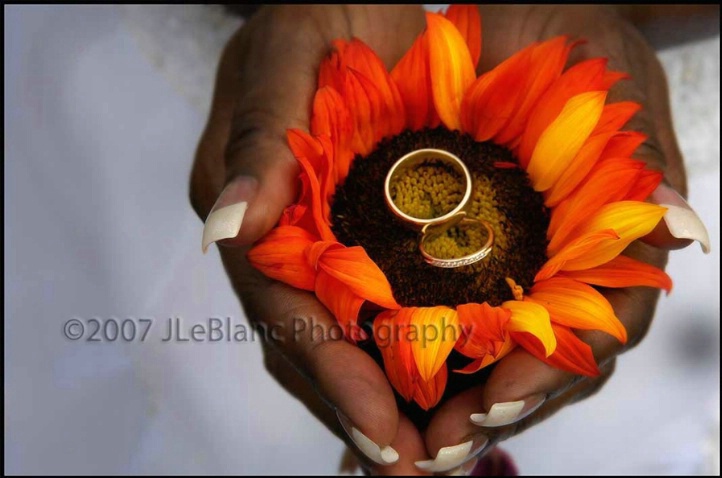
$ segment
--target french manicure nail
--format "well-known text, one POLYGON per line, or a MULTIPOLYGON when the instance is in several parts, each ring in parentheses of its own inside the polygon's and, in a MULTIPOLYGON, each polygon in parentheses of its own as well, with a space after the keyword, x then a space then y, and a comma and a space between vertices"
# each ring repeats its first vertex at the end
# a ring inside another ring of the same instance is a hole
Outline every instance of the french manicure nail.
POLYGON ((395 449, 390 446, 381 447, 365 435, 357 428, 351 422, 339 409, 336 409, 337 416, 342 426, 346 432, 359 449, 371 460, 380 465, 389 465, 399 461, 399 456, 395 449))
POLYGON ((446 472, 454 470, 475 457, 485 448, 488 443, 488 438, 480 434, 476 439, 465 442, 458 445, 445 447, 439 450, 435 459, 431 460, 418 461, 414 463, 419 469, 429 472, 446 472))
POLYGON ((498 427, 508 425, 524 418, 533 412, 543 404, 546 398, 544 394, 540 394, 526 398, 528 399, 511 402, 502 402, 494 404, 491 408, 488 413, 479 413, 470 415, 470 421, 476 425, 486 427, 498 427))
POLYGON ((670 187, 664 184, 660 184, 657 189, 653 192, 650 198, 653 202, 668 209, 664 216, 664 220, 671 235, 679 239, 688 239, 695 240, 699 242, 705 255, 710 252, 710 241, 707 229, 699 217, 679 193, 670 187))
POLYGON ((247 176, 238 176, 225 186, 205 222, 202 241, 202 247, 204 254, 207 250, 209 245, 220 240, 233 238, 237 236, 240 231, 249 202, 255 195, 257 188, 257 179, 247 176))

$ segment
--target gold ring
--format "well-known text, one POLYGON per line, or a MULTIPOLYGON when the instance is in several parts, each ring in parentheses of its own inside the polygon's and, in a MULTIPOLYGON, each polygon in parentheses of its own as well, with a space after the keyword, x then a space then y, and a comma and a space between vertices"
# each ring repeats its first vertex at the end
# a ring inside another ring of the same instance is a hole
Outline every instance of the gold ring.
POLYGON ((443 150, 426 148, 413 151, 400 158, 390 169, 386 177, 384 186, 385 200, 392 213, 409 225, 418 230, 428 225, 443 223, 452 219, 469 206, 473 188, 471 175, 465 164, 455 155, 443 150), (409 169, 417 167, 431 160, 441 161, 455 169, 463 177, 465 191, 461 200, 457 206, 449 212, 436 218, 427 219, 410 216, 399 209, 392 199, 391 184, 398 176, 409 169))
POLYGON ((456 268, 461 267, 475 263, 485 258, 492 251, 494 239, 494 233, 488 222, 479 219, 467 218, 465 212, 459 212, 455 218, 443 224, 428 224, 422 228, 419 249, 426 262, 432 266, 444 268, 456 268), (431 255, 425 249, 425 244, 429 238, 435 238, 442 234, 457 224, 481 224, 486 228, 488 235, 487 240, 483 247, 471 254, 459 258, 449 259, 442 259, 431 255))

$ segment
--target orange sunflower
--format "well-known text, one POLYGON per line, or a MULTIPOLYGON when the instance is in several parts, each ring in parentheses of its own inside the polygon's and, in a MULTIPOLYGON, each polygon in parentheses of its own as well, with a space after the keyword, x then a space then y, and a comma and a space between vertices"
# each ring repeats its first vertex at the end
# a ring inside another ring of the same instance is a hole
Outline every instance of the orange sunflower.
POLYGON ((251 264, 269 277, 314 293, 334 315, 351 341, 368 338, 361 325, 372 318, 373 332, 390 382, 401 396, 428 410, 440 401, 447 383, 449 358, 453 351, 467 359, 457 372, 473 373, 495 362, 519 345, 544 362, 574 373, 593 376, 599 373, 589 346, 576 337, 574 329, 605 331, 625 343, 627 334, 607 299, 593 287, 647 286, 671 290, 671 279, 661 270, 619 254, 633 241, 651 232, 667 209, 644 201, 663 177, 630 156, 646 137, 640 133, 620 130, 641 106, 631 102, 605 104, 608 90, 626 74, 606 70, 606 59, 590 59, 563 70, 574 43, 564 36, 531 45, 479 77, 474 73, 481 53, 481 20, 476 7, 454 5, 444 14, 426 13, 427 27, 390 73, 374 52, 358 39, 334 41, 332 53, 321 63, 311 115, 311 131, 288 130, 288 143, 301 168, 299 199, 285 210, 277 226, 247 253, 251 264), (476 213, 491 224, 498 242, 488 257, 478 264, 444 272, 425 263, 414 247, 416 236, 395 221, 383 204, 383 175, 395 159, 413 150, 425 147, 447 149, 465 161, 475 173, 476 213))

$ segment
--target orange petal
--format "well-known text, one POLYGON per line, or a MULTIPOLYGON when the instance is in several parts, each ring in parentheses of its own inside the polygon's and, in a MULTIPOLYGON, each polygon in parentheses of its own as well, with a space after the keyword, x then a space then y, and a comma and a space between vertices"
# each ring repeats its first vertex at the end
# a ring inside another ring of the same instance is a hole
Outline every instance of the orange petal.
POLYGON ((464 39, 469 49, 473 66, 476 68, 482 51, 482 32, 481 19, 477 5, 452 4, 445 13, 445 17, 454 24, 464 39))
POLYGON ((443 364, 438 373, 431 379, 427 381, 420 379, 416 382, 416 387, 413 398, 420 407, 427 411, 437 405, 441 399, 445 390, 448 374, 447 365, 443 364))
POLYGON ((273 229, 246 254, 250 263, 268 277, 281 281, 299 289, 314 290, 316 272, 307 262, 304 252, 307 247, 318 239, 302 228, 293 226, 280 226, 273 229))
POLYGON ((614 135, 610 140, 602 154, 600 159, 613 158, 629 158, 636 150, 648 137, 642 133, 633 131, 621 131, 614 135))
POLYGON ((556 345, 556 340, 551 325, 549 313, 545 308, 538 304, 526 301, 513 301, 504 302, 501 306, 511 311, 511 317, 506 328, 511 332, 527 333, 536 338, 544 349, 546 356, 548 356, 554 352, 556 345))
POLYGON ((400 307, 394 300, 390 284, 383 273, 367 254, 365 250, 359 246, 352 247, 330 248, 325 250, 318 260, 318 268, 325 271, 330 275, 347 285, 350 290, 360 297, 388 309, 396 309, 400 307))
POLYGON ((581 270, 591 268, 606 263, 618 255, 633 241, 651 232, 663 216, 667 209, 663 207, 652 204, 634 201, 622 201, 604 205, 586 221, 576 228, 570 237, 573 242, 584 236, 595 234, 605 230, 612 229, 619 235, 619 239, 610 238, 600 242, 594 254, 567 260, 560 270, 581 270))
POLYGON ((460 120, 460 114, 462 98, 468 87, 476 78, 475 71, 469 50, 463 37, 452 23, 441 15, 426 12, 429 59, 429 66, 430 76, 433 80, 431 86, 435 108, 444 124, 451 130, 457 130, 461 129, 460 120))
POLYGON ((633 188, 630 188, 629 193, 623 198, 627 200, 638 201, 645 201, 649 196, 659 185, 662 181, 664 174, 658 171, 647 170, 643 170, 633 188))
POLYGON ((599 375, 599 371, 590 346, 582 341, 570 330, 566 327, 554 324, 552 324, 553 331, 557 339, 557 347, 554 353, 548 357, 545 356, 545 350, 540 346, 539 342, 533 339, 527 334, 514 333, 513 335, 515 340, 528 351, 538 359, 554 367, 576 374, 590 376, 594 377, 599 375))
POLYGON ((606 64, 606 59, 591 59, 577 64, 571 67, 553 83, 539 100, 530 116, 517 152, 521 165, 526 168, 542 135, 561 113, 570 99, 583 93, 595 91, 606 91, 603 87, 603 75, 606 64))
POLYGON ((406 115, 406 128, 415 131, 427 126, 432 128, 438 126, 440 121, 433 102, 433 95, 431 89, 431 79, 429 70, 428 43, 427 33, 419 35, 412 46, 397 64, 391 73, 391 77, 398 87, 403 102, 406 115))
POLYGON ((507 336, 506 327, 510 319, 511 312, 500 307, 493 307, 486 303, 481 304, 471 303, 457 306, 458 318, 462 333, 462 339, 457 342, 455 349, 470 358, 479 359, 488 354, 494 355, 499 352, 500 347, 504 342, 507 336))
POLYGON ((562 173, 556 182, 549 190, 545 198, 545 204, 549 207, 553 207, 570 194, 587 176, 598 161, 603 150, 614 133, 606 132, 593 135, 588 139, 568 166, 562 173))
POLYGON ((588 176, 570 195, 552 210, 547 236, 550 240, 548 251, 550 255, 555 255, 574 228, 593 214, 604 204, 623 200, 638 180, 641 171, 644 167, 644 163, 628 159, 614 159, 597 162, 588 176))
POLYGON ((461 122, 462 130, 472 135, 477 141, 482 142, 488 140, 498 134, 514 116, 524 98, 524 87, 528 80, 526 72, 530 69, 532 54, 528 49, 518 53, 483 75, 471 84, 463 98, 461 110, 461 122))
POLYGON ((609 104, 605 105, 604 109, 595 130, 595 134, 606 132, 616 132, 626 124, 642 107, 639 103, 627 101, 609 104))
POLYGON ((638 286, 645 286, 659 288, 669 293, 672 288, 672 280, 665 272, 655 267, 628 257, 620 255, 606 263, 591 269, 561 272, 560 276, 566 277, 597 286, 613 288, 620 288, 638 286))
POLYGON ((319 271, 316 277, 315 289, 317 297, 331 312, 342 326, 344 333, 348 338, 353 339, 352 329, 356 326, 359 312, 364 302, 364 299, 355 294, 347 285, 323 271, 319 271))
MULTIPOLYGON (((516 347, 517 343, 512 339, 510 334, 507 333, 504 341, 495 355, 489 354, 485 355, 482 359, 475 360, 463 368, 454 372, 466 374, 474 373, 502 359, 516 347)), ((542 345, 535 339, 533 339, 540 347, 542 345)))
POLYGON ((406 314, 399 317, 400 311, 385 311, 379 314, 374 321, 374 338, 382 356, 387 377, 392 385, 407 402, 412 400, 415 392, 415 384, 418 374, 411 349, 411 343, 407 338, 410 316, 406 314))
POLYGON ((443 366, 448 356, 461 336, 457 313, 454 309, 442 306, 435 307, 413 308, 403 308, 401 312, 410 314, 411 327, 416 329, 417 335, 416 340, 412 340, 412 350, 419 374, 422 380, 427 381, 431 380, 443 366))
POLYGON ((592 287, 576 280, 562 277, 555 277, 535 284, 532 288, 528 299, 543 306, 549 312, 552 322, 576 329, 591 330, 601 330, 615 337, 622 343, 626 343, 627 339, 626 329, 616 316, 607 299, 592 287))
POLYGON ((587 259, 597 253, 600 247, 610 240, 619 240, 619 236, 612 228, 580 237, 566 245, 563 249, 549 259, 539 271, 534 279, 535 282, 542 281, 550 278, 567 265, 568 262, 576 260, 580 258, 587 259))
POLYGON ((347 175, 353 156, 351 148, 351 142, 353 134, 353 123, 350 114, 342 97, 336 90, 329 86, 325 86, 317 91, 314 98, 311 125, 311 133, 315 135, 326 135, 332 139, 334 155, 333 159, 334 181, 337 184, 343 181, 347 175))
POLYGON ((292 151, 302 169, 301 178, 303 185, 303 190, 301 199, 311 211, 315 228, 322 239, 335 241, 335 237, 330 228, 330 206, 327 199, 329 191, 334 184, 329 184, 332 173, 330 163, 324 144, 320 139, 314 138, 300 130, 292 129, 287 132, 288 141, 292 151))
POLYGON ((583 145, 596 125, 601 114, 606 96, 606 92, 594 91, 574 96, 568 101, 559 115, 540 136, 528 165, 527 169, 532 185, 536 191, 546 191, 555 183, 568 167, 583 145))
POLYGON ((345 86, 343 96, 350 112, 354 126, 352 140, 352 151, 364 156, 369 154, 373 149, 375 142, 375 128, 374 119, 380 115, 378 109, 380 101, 378 93, 370 82, 359 73, 349 69, 345 78, 345 86))
POLYGON ((520 70, 516 73, 527 80, 518 93, 520 97, 520 105, 509 122, 494 138, 496 143, 511 146, 516 146, 529 121, 530 113, 541 97, 558 78, 561 74, 570 52, 575 44, 567 44, 567 37, 560 36, 539 44, 534 44, 517 53, 529 56, 530 62, 527 70, 520 70))

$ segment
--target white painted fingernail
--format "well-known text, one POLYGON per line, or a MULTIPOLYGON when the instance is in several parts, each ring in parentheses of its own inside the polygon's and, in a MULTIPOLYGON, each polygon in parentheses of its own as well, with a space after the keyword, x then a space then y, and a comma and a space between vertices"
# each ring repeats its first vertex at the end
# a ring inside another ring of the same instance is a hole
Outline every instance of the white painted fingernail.
POLYGON ((477 455, 485 448, 488 443, 488 439, 481 435, 477 438, 458 445, 441 448, 434 460, 417 461, 415 464, 418 468, 424 471, 436 473, 447 472, 454 470, 473 458, 477 455))
POLYGON ((365 455, 371 460, 380 465, 389 465, 399 461, 399 455, 397 451, 390 446, 381 447, 365 435, 357 428, 351 422, 339 409, 336 409, 338 419, 346 432, 359 449, 365 455))
POLYGON ((233 238, 237 236, 240 231, 249 202, 255 195, 257 187, 257 179, 247 176, 239 176, 230 182, 220 194, 212 210, 205 222, 202 241, 202 247, 204 254, 207 250, 209 245, 220 240, 233 238))
POLYGON ((708 232, 705 226, 699 217, 680 194, 672 188, 662 183, 657 188, 652 194, 650 199, 657 204, 668 209, 664 216, 664 220, 671 235, 679 239, 686 239, 695 240, 699 242, 704 253, 706 254, 710 252, 710 241, 708 232))
POLYGON ((545 395, 537 395, 526 399, 512 402, 503 402, 494 404, 491 408, 488 413, 480 413, 470 415, 470 421, 476 425, 486 427, 498 427, 508 425, 524 418, 532 413, 544 403, 545 399, 545 395))

